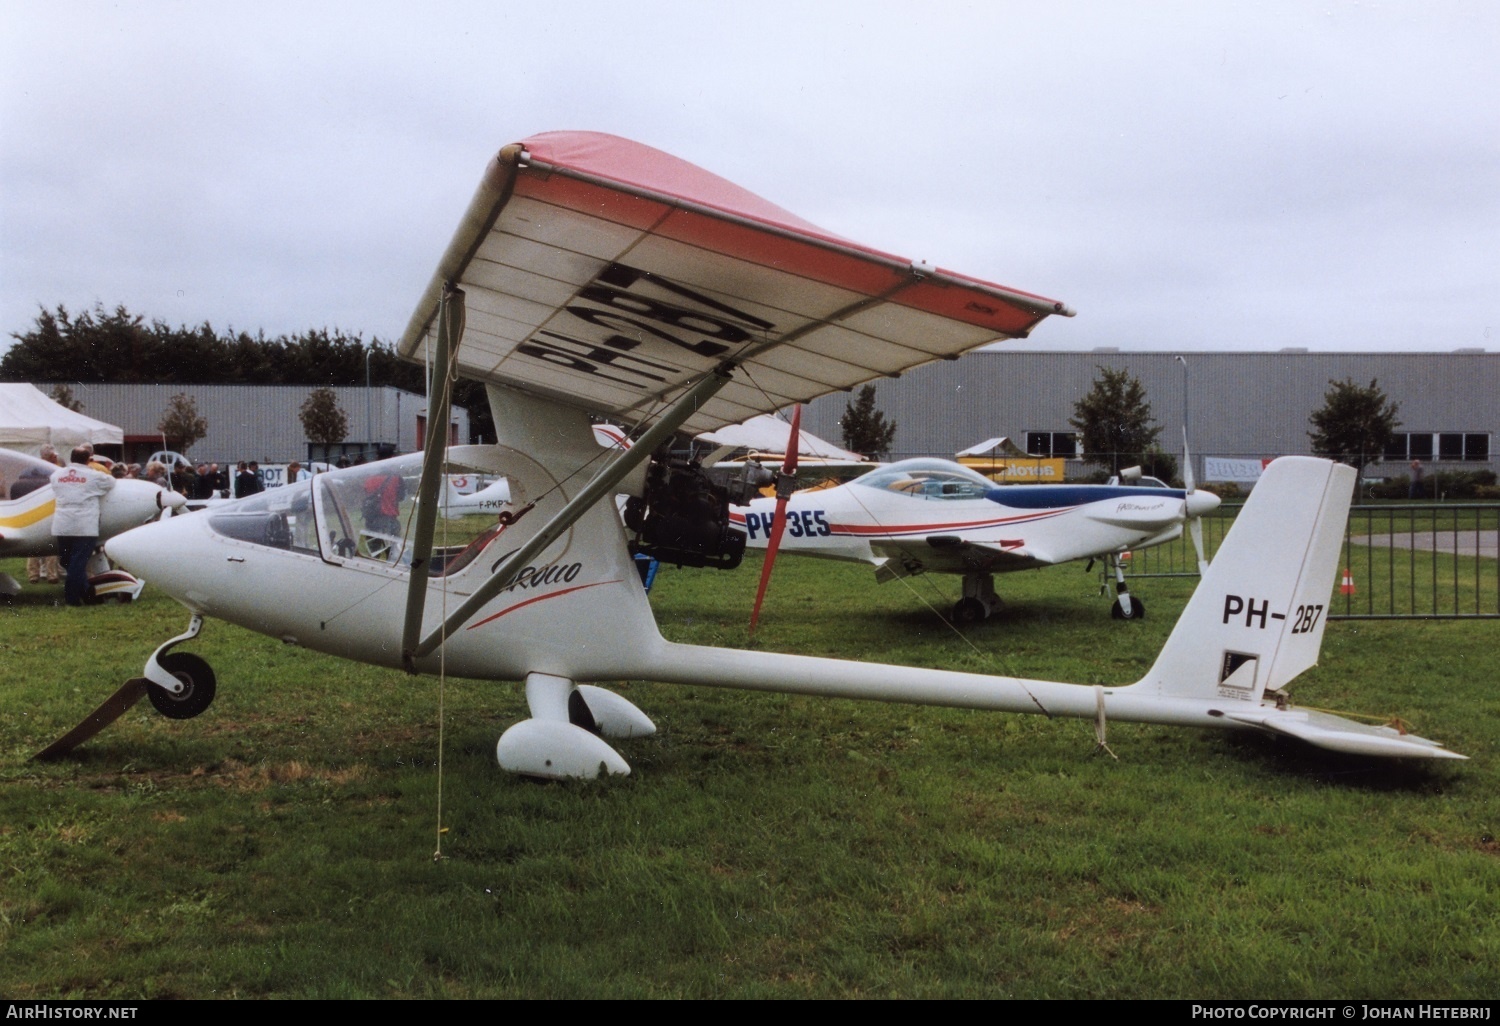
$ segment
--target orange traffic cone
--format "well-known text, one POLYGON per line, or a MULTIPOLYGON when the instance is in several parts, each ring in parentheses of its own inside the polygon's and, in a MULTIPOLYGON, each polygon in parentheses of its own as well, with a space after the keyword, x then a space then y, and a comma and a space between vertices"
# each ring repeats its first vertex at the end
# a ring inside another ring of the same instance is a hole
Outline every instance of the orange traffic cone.
POLYGON ((1351 572, 1348 568, 1344 568, 1340 589, 1340 593, 1346 595, 1352 595, 1356 593, 1356 589, 1351 572))

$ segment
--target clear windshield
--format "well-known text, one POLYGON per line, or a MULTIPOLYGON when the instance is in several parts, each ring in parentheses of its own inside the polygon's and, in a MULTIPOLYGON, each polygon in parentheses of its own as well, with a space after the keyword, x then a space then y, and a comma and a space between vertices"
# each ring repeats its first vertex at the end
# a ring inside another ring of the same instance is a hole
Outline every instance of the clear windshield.
POLYGON ((51 472, 58 468, 52 464, 35 457, 8 450, 0 449, 0 500, 18 499, 49 483, 51 472))
POLYGON ((952 500, 982 498, 996 485, 973 470, 946 461, 933 459, 917 459, 898 462, 874 471, 854 480, 851 484, 916 498, 935 500, 952 500))
MULTIPOLYGON (((321 474, 310 480, 278 487, 235 502, 212 508, 206 515, 214 531, 248 543, 318 555, 331 562, 370 563, 399 568, 409 567, 422 459, 420 453, 321 474)), ((454 572, 469 564, 514 519, 513 487, 487 487, 495 481, 470 475, 448 481, 450 492, 461 479, 465 487, 477 490, 472 504, 465 506, 456 501, 440 508, 434 536, 431 572, 435 577, 454 572)))
POLYGON ((206 515, 211 528, 222 535, 258 545, 318 554, 319 545, 312 505, 312 481, 272 489, 226 505, 213 507, 206 515))
MULTIPOLYGON (((390 566, 409 567, 422 460, 420 453, 318 475, 315 480, 324 556, 334 560, 373 561, 390 566)), ((493 480, 469 475, 448 480, 450 494, 459 481, 480 496, 491 496, 467 508, 457 503, 441 505, 434 536, 430 573, 438 577, 465 567, 494 538, 510 515, 510 491, 504 487, 486 490, 493 480)))

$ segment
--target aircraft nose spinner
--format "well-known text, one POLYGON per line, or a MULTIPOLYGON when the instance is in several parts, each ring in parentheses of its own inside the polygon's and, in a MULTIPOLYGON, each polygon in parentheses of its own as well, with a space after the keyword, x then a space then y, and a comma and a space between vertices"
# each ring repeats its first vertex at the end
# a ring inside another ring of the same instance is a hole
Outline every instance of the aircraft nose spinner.
POLYGON ((1221 504, 1221 498, 1214 493, 1199 489, 1194 489, 1187 493, 1186 502, 1187 516, 1194 518, 1203 516, 1216 510, 1221 504))
POLYGON ((117 482, 103 505, 101 526, 103 534, 110 535, 126 531, 135 526, 149 522, 160 516, 164 510, 180 510, 186 503, 185 497, 146 481, 122 480, 117 482))

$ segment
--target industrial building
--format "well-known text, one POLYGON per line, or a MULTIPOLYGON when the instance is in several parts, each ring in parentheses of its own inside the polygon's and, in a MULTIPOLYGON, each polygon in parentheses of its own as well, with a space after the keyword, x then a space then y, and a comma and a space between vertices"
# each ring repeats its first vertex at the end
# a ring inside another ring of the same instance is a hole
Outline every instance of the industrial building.
MULTIPOLYGON (((1008 436, 1032 454, 1067 458, 1070 479, 1094 470, 1081 457, 1071 420, 1075 404, 1089 392, 1101 368, 1126 371, 1142 383, 1166 453, 1181 453, 1181 427, 1186 424, 1199 480, 1203 480, 1204 457, 1259 459, 1311 452, 1309 416, 1323 405, 1330 381, 1352 380, 1363 387, 1375 379, 1388 398, 1400 404, 1397 441, 1367 473, 1378 476, 1403 476, 1412 458, 1454 469, 1491 469, 1492 438, 1500 431, 1500 353, 1477 350, 1410 353, 1342 353, 1291 349, 1272 352, 1124 352, 1112 349, 1066 352, 998 347, 916 369, 897 379, 877 382, 876 407, 897 425, 892 458, 922 455, 948 456, 991 437, 1008 436)), ((853 396, 840 393, 809 403, 803 425, 831 441, 840 439, 839 419, 853 396)))
MULTIPOLYGON (((125 433, 123 459, 138 463, 152 452, 168 447, 158 427, 174 395, 182 392, 194 401, 199 416, 206 420, 207 432, 187 453, 194 461, 228 463, 249 459, 272 464, 300 460, 375 459, 421 448, 427 429, 427 397, 392 387, 335 386, 331 389, 347 419, 348 433, 341 445, 310 447, 299 416, 302 405, 317 385, 160 385, 67 383, 74 399, 89 416, 120 426, 125 433)), ((469 411, 453 406, 448 429, 451 443, 469 441, 469 411)), ((50 394, 53 384, 37 382, 37 387, 50 394)))

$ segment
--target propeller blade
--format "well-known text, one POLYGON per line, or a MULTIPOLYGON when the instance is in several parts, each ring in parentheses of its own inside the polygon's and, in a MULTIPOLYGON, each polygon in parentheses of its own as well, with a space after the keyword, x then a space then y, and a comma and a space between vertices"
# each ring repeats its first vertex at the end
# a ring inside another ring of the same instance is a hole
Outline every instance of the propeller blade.
POLYGON ((798 464, 800 441, 801 404, 794 407, 787 444, 787 450, 783 467, 783 473, 789 475, 795 475, 798 464))
POLYGON ((1208 569, 1208 562, 1205 557, 1201 518, 1194 517, 1189 520, 1189 531, 1196 552, 1200 577, 1206 574, 1208 569))
POLYGON ((1186 429, 1185 425, 1183 429, 1184 455, 1184 479, 1186 490, 1190 493, 1196 489, 1194 471, 1189 449, 1186 429))
POLYGON ((783 466, 777 477, 777 498, 771 534, 768 540, 766 555, 748 629, 752 635, 755 631, 766 591, 786 525, 786 507, 794 487, 800 437, 801 404, 794 407, 783 466))
POLYGON ((1188 443, 1186 425, 1183 429, 1184 481, 1186 489, 1184 512, 1188 525, 1190 534, 1196 553, 1200 577, 1206 574, 1208 566, 1203 541, 1202 525, 1199 517, 1188 515, 1188 505, 1196 488, 1194 471, 1188 443))
POLYGON ((751 635, 755 631, 763 601, 785 527, 786 499, 778 498, 775 510, 772 532, 767 545, 766 555, 752 612, 749 628, 751 635))

